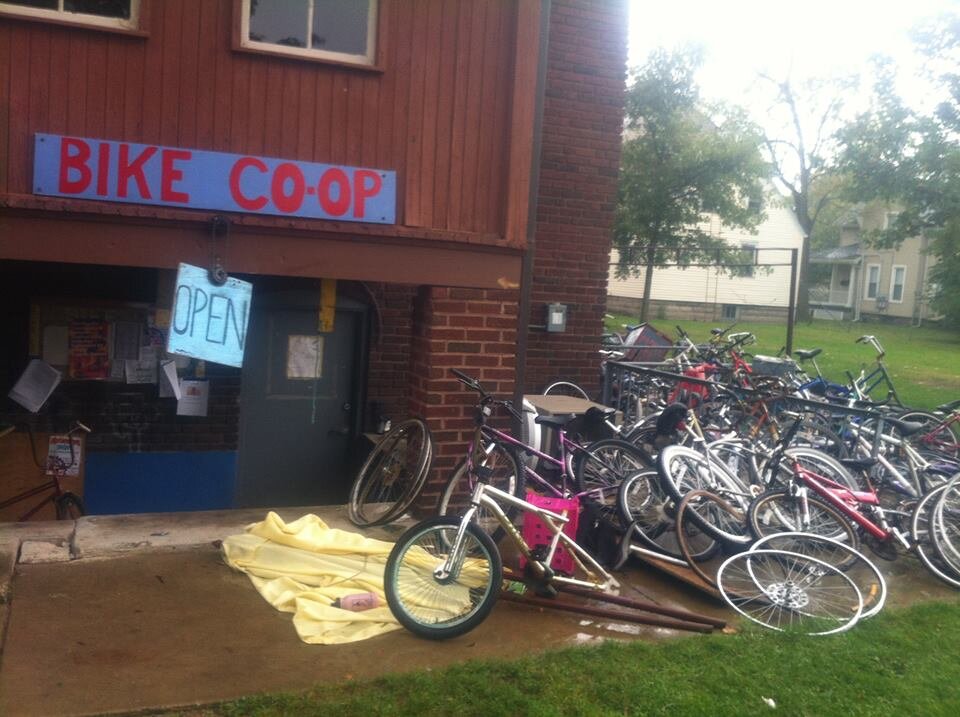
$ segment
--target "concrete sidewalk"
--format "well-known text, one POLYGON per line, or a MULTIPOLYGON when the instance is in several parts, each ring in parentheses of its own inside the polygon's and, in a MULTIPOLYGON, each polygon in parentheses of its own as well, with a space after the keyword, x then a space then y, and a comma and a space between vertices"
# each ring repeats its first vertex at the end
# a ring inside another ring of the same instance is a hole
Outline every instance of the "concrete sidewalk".
MULTIPOLYGON (((0 715, 78 715, 190 706, 265 692, 296 690, 416 669, 436 668, 480 657, 513 658, 541 650, 614 638, 664 639, 680 632, 501 602, 481 626, 460 638, 437 644, 400 631, 356 643, 336 646, 307 645, 298 639, 288 614, 276 612, 257 593, 246 577, 223 564, 216 542, 265 517, 266 510, 207 513, 90 517, 73 522, 0 526, 0 567, 5 598, 0 605, 0 626, 4 626, 0 659, 0 715)), ((653 571, 634 566, 620 575, 625 595, 727 618, 732 614, 722 606, 653 571)), ((891 595, 899 600, 955 595, 905 560, 892 564, 891 595)), ((286 521, 314 511, 332 526, 355 531, 341 506, 277 510, 286 521)), ((393 541, 405 526, 392 525, 366 534, 393 541)))

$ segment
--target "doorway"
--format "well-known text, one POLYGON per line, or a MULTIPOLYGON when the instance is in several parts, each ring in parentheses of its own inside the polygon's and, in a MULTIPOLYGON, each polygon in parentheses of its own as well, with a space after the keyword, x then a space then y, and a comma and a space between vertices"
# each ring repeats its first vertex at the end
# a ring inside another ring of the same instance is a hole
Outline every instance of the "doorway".
POLYGON ((350 483, 347 473, 350 448, 360 431, 367 352, 368 305, 338 293, 333 332, 319 333, 320 281, 261 279, 255 281, 240 394, 240 429, 236 503, 238 507, 338 504, 346 501, 350 483))

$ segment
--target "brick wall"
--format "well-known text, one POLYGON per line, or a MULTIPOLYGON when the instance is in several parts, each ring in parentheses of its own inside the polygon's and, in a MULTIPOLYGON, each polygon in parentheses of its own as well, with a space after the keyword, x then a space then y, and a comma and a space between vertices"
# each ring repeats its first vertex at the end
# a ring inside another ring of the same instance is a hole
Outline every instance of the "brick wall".
POLYGON ((610 243, 619 164, 626 56, 627 7, 625 0, 554 0, 552 8, 543 131, 530 324, 544 324, 547 303, 557 302, 568 305, 567 332, 548 334, 541 329, 531 329, 528 348, 526 389, 533 392, 556 378, 570 379, 593 389, 599 386, 599 344, 605 307, 610 243))
MULTIPOLYGON (((410 364, 414 299, 417 294, 417 287, 397 284, 371 283, 367 286, 376 305, 376 314, 370 351, 367 390, 368 406, 379 406, 379 414, 396 421, 409 416, 409 386, 408 375, 410 364)), ((376 411, 370 410, 367 414, 369 423, 368 430, 374 430, 378 417, 376 411)))
POLYGON ((487 391, 509 398, 513 391, 515 375, 516 326, 518 292, 514 291, 476 290, 425 286, 420 288, 415 303, 410 375, 410 413, 425 418, 431 430, 434 442, 433 470, 418 502, 422 510, 429 511, 435 506, 440 489, 454 466, 464 455, 474 427, 473 411, 478 395, 466 389, 449 371, 453 367, 479 379, 487 391))

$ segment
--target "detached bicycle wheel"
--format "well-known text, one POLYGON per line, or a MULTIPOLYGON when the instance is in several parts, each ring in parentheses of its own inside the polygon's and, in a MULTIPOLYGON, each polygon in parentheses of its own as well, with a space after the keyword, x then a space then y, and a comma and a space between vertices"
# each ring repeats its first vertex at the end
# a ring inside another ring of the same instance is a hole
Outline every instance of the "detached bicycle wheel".
POLYGON ((452 569, 448 575, 440 571, 450 555, 460 524, 456 518, 438 517, 423 522, 407 530, 396 543, 387 560, 384 575, 384 586, 387 602, 393 614, 404 627, 422 637, 435 640, 452 638, 472 630, 486 618, 497 600, 502 580, 502 565, 500 556, 491 538, 472 523, 467 524, 459 553, 454 557, 452 569))
POLYGON ((589 444, 584 451, 578 452, 575 458, 575 478, 576 488, 582 499, 595 501, 604 507, 604 512, 614 520, 618 521, 617 497, 620 485, 631 475, 653 467, 653 462, 644 451, 629 443, 618 439, 603 439, 589 444))
POLYGON ((944 562, 934 546, 930 522, 931 513, 946 485, 934 489, 923 497, 915 506, 911 519, 911 535, 914 551, 928 570, 935 576, 953 587, 960 588, 960 573, 951 564, 944 562))
POLYGON ((430 432, 424 420, 418 418, 404 420, 382 437, 362 466, 351 488, 348 505, 348 518, 360 528, 385 524, 398 517, 413 503, 423 485, 429 470, 432 453, 432 442, 430 432))
POLYGON ((811 557, 785 551, 759 549, 732 556, 721 565, 717 575, 718 586, 725 601, 736 611, 753 622, 774 630, 809 635, 829 635, 849 630, 860 619, 863 609, 862 595, 854 582, 841 571, 828 563, 811 557))

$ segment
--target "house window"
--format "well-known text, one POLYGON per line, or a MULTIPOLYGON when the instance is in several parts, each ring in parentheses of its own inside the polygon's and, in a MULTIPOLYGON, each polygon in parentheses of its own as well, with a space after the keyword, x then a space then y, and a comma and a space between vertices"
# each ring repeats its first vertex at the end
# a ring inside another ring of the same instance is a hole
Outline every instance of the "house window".
POLYGON ((869 264, 867 267, 867 278, 865 290, 865 299, 876 299, 878 294, 879 288, 880 273, 881 265, 877 264, 869 264))
POLYGON ((722 318, 726 320, 736 320, 738 317, 738 305, 724 304, 722 307, 722 318))
POLYGON ((883 229, 887 230, 893 227, 896 222, 900 212, 886 212, 884 216, 884 224, 883 229))
POLYGON ((900 265, 894 265, 892 269, 890 291, 890 301, 900 303, 903 301, 904 288, 906 272, 906 266, 900 265))
POLYGON ((374 65, 375 47, 377 0, 242 0, 241 47, 278 53, 357 64, 374 65))
POLYGON ((757 244, 745 243, 741 245, 739 261, 741 265, 739 275, 743 277, 753 277, 755 274, 755 267, 757 263, 757 244))
POLYGON ((55 20, 126 29, 137 29, 138 23, 140 0, 0 0, 0 13, 43 19, 55 20))

